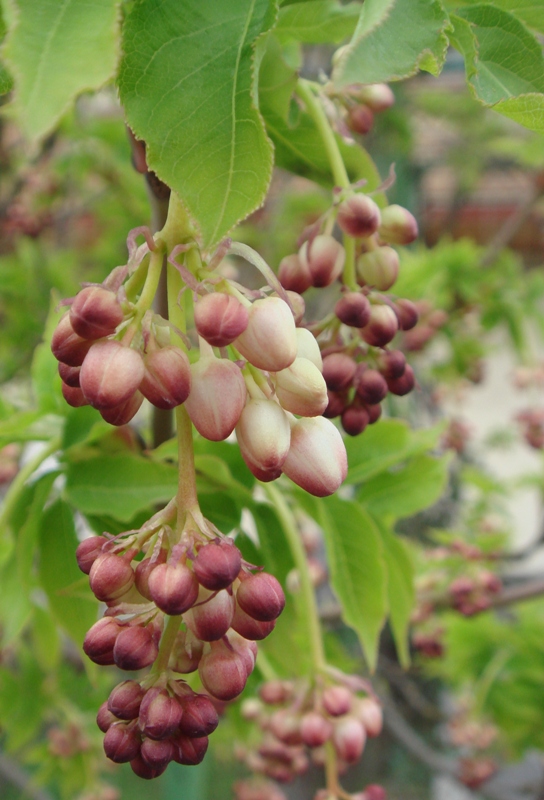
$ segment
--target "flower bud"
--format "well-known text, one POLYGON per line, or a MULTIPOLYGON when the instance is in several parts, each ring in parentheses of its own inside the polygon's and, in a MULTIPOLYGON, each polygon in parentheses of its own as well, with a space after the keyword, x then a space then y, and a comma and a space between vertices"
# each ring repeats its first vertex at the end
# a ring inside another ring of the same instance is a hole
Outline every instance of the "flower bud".
POLYGON ((80 336, 86 339, 98 339, 113 334, 118 326, 123 320, 124 316, 122 308, 115 294, 111 291, 101 286, 89 286, 82 289, 74 299, 69 312, 70 322, 74 331, 80 336))
POLYGON ((382 414, 382 408, 380 404, 372 404, 365 406, 367 412, 369 416, 368 424, 371 425, 378 421, 382 414))
POLYGON ((183 735, 177 735, 174 740, 177 750, 174 760, 179 763, 185 765, 196 765, 202 762, 206 753, 208 746, 208 736, 191 738, 183 735))
POLYGON ((398 329, 398 325, 397 318, 393 310, 388 305, 372 305, 370 319, 366 326, 361 331, 362 338, 370 345, 375 346, 382 347, 390 342, 394 337, 398 329))
POLYGON ((382 212, 381 223, 378 231, 381 240, 390 244, 407 245, 411 243, 417 239, 418 233, 418 227, 417 222, 413 215, 406 209, 399 205, 394 204, 385 208, 382 212))
POLYGON ((279 266, 278 277, 283 287, 287 290, 294 291, 301 294, 309 288, 312 284, 312 277, 307 263, 302 261, 297 254, 292 254, 283 258, 279 266))
POLYGON ((79 569, 85 574, 89 574, 92 565, 98 556, 102 554, 102 548, 108 541, 104 536, 90 536, 79 544, 76 550, 76 557, 79 569))
POLYGON ((401 350, 391 350, 380 353, 377 360, 380 373, 387 379, 392 378, 397 378, 401 377, 405 370, 406 363, 406 359, 401 350))
POLYGON ((128 725, 122 722, 118 722, 111 725, 108 729, 105 735, 103 744, 105 753, 108 758, 116 763, 127 763, 137 756, 139 751, 141 742, 139 734, 133 725, 128 725))
POLYGON ((247 677, 253 672, 255 666, 258 653, 258 649, 255 641, 249 641, 231 629, 227 635, 228 641, 233 650, 241 656, 243 660, 246 670, 247 677))
POLYGON ((369 237, 377 231, 381 219, 380 210, 376 203, 369 196, 362 194, 355 194, 342 202, 338 209, 337 222, 341 230, 345 233, 354 238, 369 237))
POLYGON ((217 727, 219 720, 217 712, 212 702, 206 695, 200 694, 191 694, 181 698, 180 702, 183 709, 183 714, 179 728, 181 734, 191 738, 198 738, 210 735, 217 727))
POLYGON ((166 769, 167 765, 159 767, 157 766, 149 766, 143 759, 139 753, 135 758, 130 761, 131 768, 136 775, 141 778, 146 780, 150 780, 160 776, 166 769))
POLYGON ((139 562, 135 572, 135 585, 141 595, 148 600, 152 600, 148 585, 149 577, 153 569, 160 564, 165 563, 166 559, 166 550, 161 548, 156 559, 150 558, 146 558, 139 562))
POLYGON ((182 614, 190 608, 196 600, 198 595, 198 582, 194 572, 182 563, 174 564, 167 563, 158 565, 150 574, 148 580, 149 593, 157 606, 167 614, 172 615, 182 614))
POLYGON ((237 439, 244 459, 248 465, 256 467, 263 472, 280 470, 289 450, 291 434, 290 426, 288 418, 281 406, 273 400, 268 400, 264 399, 251 399, 242 412, 236 430, 237 439))
POLYGON ((108 707, 108 703, 105 701, 100 707, 96 719, 97 725, 100 730, 105 733, 113 723, 119 721, 119 718, 112 714, 108 707))
POLYGON ((363 135, 367 133, 372 129, 374 121, 374 116, 372 111, 367 105, 362 104, 351 107, 348 111, 347 120, 348 127, 354 132, 363 135))
POLYGON ((297 357, 305 358, 311 361, 321 372, 323 368, 323 362, 319 345, 314 335, 307 328, 297 328, 296 332, 297 338, 297 357))
POLYGON ((281 298, 273 296, 257 300, 253 303, 249 312, 249 320, 247 328, 235 341, 235 347, 251 364, 260 369, 274 372, 288 367, 295 360, 297 348, 296 328, 292 313, 288 305, 281 298))
POLYGON ((245 383, 240 368, 231 361, 205 356, 191 366, 192 382, 191 391, 185 405, 191 420, 200 434, 209 440, 220 441, 228 437, 234 429, 244 408, 247 392, 245 383))
POLYGON ((245 578, 238 587, 236 594, 236 600, 240 608, 256 620, 267 622, 278 618, 285 606, 285 596, 281 585, 273 575, 264 572, 260 572, 245 578))
POLYGON ((246 330, 249 319, 249 311, 236 297, 219 292, 215 292, 198 298, 194 308, 194 318, 197 331, 211 346, 223 347, 229 345, 241 334, 246 330))
POLYGON ((371 84, 353 87, 353 90, 350 89, 350 94, 355 97, 361 102, 366 104, 373 112, 381 112, 391 107, 395 101, 395 97, 392 91, 388 85, 383 83, 371 84))
POLYGON ((177 635, 170 661, 170 666, 173 671, 183 674, 187 674, 196 671, 203 652, 203 642, 195 638, 190 632, 180 631, 177 635))
POLYGON ((66 402, 72 407, 77 408, 89 405, 89 404, 80 387, 72 387, 62 382, 61 387, 62 394, 66 402))
POLYGON ((153 663, 158 654, 158 648, 153 636, 153 629, 150 627, 133 626, 123 628, 117 637, 113 651, 113 656, 115 664, 121 669, 128 670, 139 670, 153 663))
POLYGON ((341 417, 341 421, 342 427, 347 434, 351 436, 356 436, 362 433, 369 423, 369 415, 367 410, 362 406, 357 403, 353 403, 344 410, 341 417))
POLYGON ((227 632, 231 624, 234 613, 234 597, 225 590, 221 590, 214 594, 204 587, 200 587, 196 604, 185 613, 184 620, 187 626, 198 639, 206 642, 215 641, 223 637, 227 632))
POLYGON ((341 415, 346 408, 347 398, 347 393, 336 393, 328 390, 328 403, 327 407, 323 413, 324 417, 331 419, 341 415))
POLYGON ((337 685, 328 687, 323 692, 322 699, 324 710, 333 717, 345 715, 351 710, 353 703, 353 693, 346 687, 337 685))
POLYGON ((299 715, 294 713, 288 709, 280 709, 274 713, 270 719, 270 729, 276 737, 286 744, 293 745, 301 744, 302 740, 300 731, 301 723, 301 719, 299 715))
POLYGON ((262 685, 259 691, 259 695, 262 701, 269 705, 279 705, 289 701, 293 694, 293 687, 290 682, 276 679, 268 681, 262 685))
POLYGON ((366 733, 362 724, 355 717, 347 716, 335 723, 332 740, 336 751, 339 757, 348 764, 356 763, 360 758, 363 752, 366 741, 366 733))
POLYGON ((391 378, 387 379, 387 384, 389 391, 398 396, 403 396, 412 391, 415 385, 415 378, 413 370, 411 366, 407 364, 404 372, 400 378, 391 378))
POLYGON ((345 260, 345 252, 343 246, 330 235, 318 235, 312 240, 304 242, 299 252, 299 256, 302 262, 309 269, 314 287, 324 287, 330 285, 341 276, 345 260))
POLYGON ((286 290, 287 297, 290 303, 294 319, 296 325, 299 325, 304 316, 305 310, 305 300, 300 294, 291 290, 286 290))
POLYGON ((71 325, 69 313, 66 313, 59 321, 52 336, 51 349, 55 357, 58 361, 73 367, 77 367, 81 366, 93 343, 91 340, 84 339, 76 334, 71 325))
POLYGON ((387 246, 383 246, 371 251, 365 253, 358 258, 357 263, 357 273, 367 285, 371 286, 381 291, 385 291, 391 288, 398 278, 399 266, 399 257, 397 253, 393 248, 387 246))
POLYGON ((141 758, 145 764, 153 769, 157 769, 161 770, 165 769, 176 754, 176 746, 170 739, 156 740, 148 738, 142 742, 140 753, 141 758))
POLYGON ((73 367, 59 361, 58 368, 59 375, 63 383, 72 388, 80 388, 80 381, 79 377, 80 373, 80 367, 73 367))
POLYGON ((400 330, 407 331, 415 327, 419 318, 419 313, 414 303, 407 299, 400 299, 396 300, 394 308, 398 321, 398 326, 400 330))
POLYGON ((231 628, 242 636, 247 640, 258 641, 262 640, 270 634, 276 625, 276 620, 266 621, 262 621, 256 620, 236 605, 233 619, 231 623, 231 628))
POLYGON ((121 404, 113 407, 104 408, 100 409, 100 413, 103 419, 110 424, 118 427, 129 423, 139 410, 143 402, 144 396, 137 390, 128 400, 121 404))
POLYGON ((128 680, 117 685, 110 694, 107 705, 109 711, 119 719, 126 720, 131 720, 138 717, 140 705, 145 693, 138 681, 128 680))
POLYGON ((291 446, 282 471, 299 486, 315 496, 328 496, 337 490, 347 475, 347 455, 341 435, 333 424, 322 416, 297 420, 293 425, 291 432, 291 446))
POLYGON ((193 570, 200 584, 211 591, 216 591, 229 587, 237 576, 241 567, 241 555, 239 549, 228 539, 217 539, 201 546, 193 563, 193 570))
POLYGON ((232 700, 242 692, 245 686, 247 678, 247 673, 243 658, 237 653, 226 646, 223 642, 213 642, 211 651, 203 656, 199 665, 199 673, 203 686, 209 694, 218 699, 224 701, 232 700))
POLYGON ((146 692, 140 707, 138 725, 143 734, 151 739, 166 739, 173 735, 179 727, 183 713, 182 706, 176 697, 169 694, 167 690, 154 687, 146 692))
POLYGON ((86 357, 80 372, 80 385, 87 400, 93 407, 100 409, 110 408, 125 403, 133 396, 144 376, 144 366, 142 358, 139 352, 113 340, 107 340, 93 344, 86 357))
POLYGON ((366 731, 367 737, 376 737, 381 733, 383 726, 383 713, 381 708, 377 701, 370 697, 357 699, 353 713, 362 723, 366 731))
POLYGON ((276 373, 275 378, 275 389, 278 399, 285 410, 298 415, 309 417, 317 416, 323 412, 328 403, 327 386, 319 369, 309 359, 297 357, 289 367, 276 373))
POLYGON ((375 784, 370 784, 365 787, 364 794, 364 800, 387 800, 387 794, 385 789, 381 785, 375 784))
POLYGON ((414 329, 407 331, 404 337, 404 347, 409 352, 417 352, 422 350, 428 342, 432 339, 436 332, 434 328, 429 325, 422 323, 414 329))
POLYGON ((87 633, 83 645, 83 649, 87 656, 95 663, 102 665, 113 665, 114 661, 113 653, 114 647, 117 637, 123 629, 116 619, 109 617, 104 617, 94 624, 87 633))
POLYGON ((357 374, 354 380, 354 385, 358 396, 365 404, 375 404, 380 402, 386 397, 388 386, 386 380, 377 370, 371 369, 367 369, 357 374))
POLYGON ((139 387, 142 394, 156 407, 167 410, 183 403, 189 395, 191 384, 191 374, 189 361, 186 355, 180 348, 173 346, 166 347, 154 350, 144 356, 144 376, 139 387))
POLYGON ((302 740, 306 746, 311 748, 321 746, 331 737, 333 729, 332 724, 320 714, 314 711, 306 713, 302 718, 300 729, 302 740))
POLYGON ((125 557, 111 553, 101 553, 94 561, 89 572, 90 587, 98 600, 107 601, 121 596, 131 587, 134 581, 134 571, 125 557))
POLYGON ((335 313, 338 318, 344 324, 353 327, 362 328, 367 324, 370 318, 371 308, 370 302, 366 296, 359 292, 348 292, 341 297, 336 304, 335 309, 335 313))
POLYGON ((324 357, 323 364, 323 376, 328 389, 332 391, 342 391, 346 389, 351 385, 356 369, 356 363, 351 357, 344 353, 332 353, 324 357))

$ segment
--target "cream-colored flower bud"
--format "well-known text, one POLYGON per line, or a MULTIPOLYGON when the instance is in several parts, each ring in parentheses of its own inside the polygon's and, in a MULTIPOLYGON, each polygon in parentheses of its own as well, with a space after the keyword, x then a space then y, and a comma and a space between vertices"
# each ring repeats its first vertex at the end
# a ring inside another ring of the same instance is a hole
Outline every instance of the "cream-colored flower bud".
POLYGON ((328 403, 327 387, 324 379, 318 367, 309 359, 297 357, 289 367, 276 373, 275 377, 276 393, 279 400, 284 409, 294 414, 309 417, 320 415, 325 409, 328 403))
POLYGON ((240 368, 234 363, 225 359, 219 359, 214 356, 205 355, 196 363, 191 366, 192 385, 190 394, 186 401, 185 406, 193 424, 201 435, 213 441, 221 441, 228 437, 238 422, 246 400, 247 390, 240 368))
POLYGON ((297 341, 295 324, 291 310, 285 301, 278 297, 268 297, 254 301, 249 311, 249 320, 246 330, 235 340, 234 345, 241 354, 245 358, 253 365, 261 369, 269 371, 276 371, 286 368, 294 361, 297 351, 297 341))
POLYGON ((392 247, 384 246, 360 256, 357 262, 357 272, 367 285, 374 287, 381 291, 386 291, 391 288, 397 279, 399 270, 399 257, 396 251, 392 247))
POLYGON ((334 493, 345 479, 347 472, 347 456, 343 440, 338 430, 329 420, 323 417, 301 418, 293 423, 291 431, 291 446, 287 457, 283 465, 283 472, 299 486, 313 495, 323 497, 334 493))
POLYGON ((343 246, 330 235, 318 235, 314 239, 304 242, 299 252, 300 261, 309 268, 312 278, 312 284, 316 287, 324 287, 329 285, 339 278, 343 270, 345 259, 345 252, 343 246))
POLYGON ((299 357, 307 359, 313 363, 321 372, 323 368, 323 362, 319 345, 315 337, 310 331, 305 328, 297 328, 297 358, 299 357))
POLYGON ((289 419, 279 404, 273 400, 255 398, 250 400, 243 410, 236 429, 236 434, 242 455, 249 467, 256 467, 259 471, 267 473, 280 470, 289 450, 291 433, 289 419))
POLYGON ((385 208, 382 213, 381 224, 379 228, 379 235, 382 240, 389 243, 405 245, 412 243, 418 237, 418 225, 416 219, 408 210, 401 206, 394 204, 385 208))

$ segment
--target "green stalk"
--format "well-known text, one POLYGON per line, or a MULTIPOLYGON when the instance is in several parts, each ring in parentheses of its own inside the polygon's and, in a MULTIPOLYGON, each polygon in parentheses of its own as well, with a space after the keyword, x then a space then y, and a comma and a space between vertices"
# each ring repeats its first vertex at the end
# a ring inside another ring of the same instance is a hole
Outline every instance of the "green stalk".
POLYGON ((151 670, 151 674, 159 674, 167 669, 171 653, 182 619, 182 615, 178 615, 168 617, 161 639, 158 655, 151 670))

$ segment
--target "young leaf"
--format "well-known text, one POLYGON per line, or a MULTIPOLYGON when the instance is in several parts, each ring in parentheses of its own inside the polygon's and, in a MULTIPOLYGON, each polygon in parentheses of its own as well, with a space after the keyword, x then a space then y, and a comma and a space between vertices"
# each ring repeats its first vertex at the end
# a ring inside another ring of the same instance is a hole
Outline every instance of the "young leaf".
POLYGON ((269 114, 277 115, 286 122, 288 118, 291 98, 294 92, 297 80, 297 72, 285 62, 280 42, 275 35, 268 35, 267 44, 259 69, 259 104, 261 111, 265 117, 269 114))
POLYGON ((76 97, 84 91, 98 88, 113 76, 117 59, 117 30, 118 0, 93 0, 92 4, 76 0, 43 0, 38 4, 32 0, 18 0, 14 26, 8 34, 4 51, 5 62, 15 81, 14 108, 25 132, 31 139, 39 139, 51 131, 76 97))
POLYGON ((119 80, 120 93, 129 124, 136 136, 146 142, 146 156, 149 167, 177 193, 200 229, 204 245, 209 246, 218 241, 237 223, 262 204, 270 181, 272 166, 272 147, 252 97, 255 77, 253 66, 254 45, 258 37, 274 24, 274 10, 268 0, 229 0, 228 4, 209 0, 140 0, 124 25, 123 44, 124 53, 119 80))
POLYGON ((358 25, 351 42, 337 64, 333 76, 334 83, 340 88, 353 83, 378 83, 404 79, 422 69, 436 75, 440 73, 445 59, 448 43, 445 33, 449 26, 448 18, 438 0, 369 0, 365 0, 358 25))
POLYGON ((280 41, 293 40, 300 42, 320 44, 340 43, 352 35, 356 27, 361 10, 360 3, 353 2, 343 6, 335 0, 314 0, 313 2, 301 3, 281 8, 275 32, 280 41))

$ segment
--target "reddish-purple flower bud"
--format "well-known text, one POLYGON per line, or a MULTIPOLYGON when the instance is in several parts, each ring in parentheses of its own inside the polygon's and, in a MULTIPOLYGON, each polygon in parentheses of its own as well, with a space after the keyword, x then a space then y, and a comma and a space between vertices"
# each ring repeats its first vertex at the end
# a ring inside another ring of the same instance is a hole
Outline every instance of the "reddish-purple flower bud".
POLYGON ((305 745, 311 748, 322 746, 332 736, 333 728, 332 723, 314 710, 305 714, 302 718, 300 728, 301 738, 305 745))
POLYGON ((94 407, 100 409, 106 409, 126 403, 135 393, 144 376, 144 364, 140 353, 113 340, 108 340, 93 344, 84 360, 80 375, 80 385, 89 403, 94 407))
POLYGON ((333 738, 334 747, 339 757, 348 764, 356 763, 360 758, 363 752, 366 741, 366 732, 361 722, 354 717, 349 716, 337 721, 334 727, 333 738))
POLYGON ((369 416, 369 420, 368 424, 372 425, 377 422, 380 418, 382 414, 382 408, 380 404, 374 404, 372 405, 366 405, 365 407, 367 412, 369 416))
POLYGON ((358 397, 366 404, 375 404, 381 402, 387 394, 388 386, 386 380, 381 373, 373 369, 367 369, 357 374, 354 380, 354 384, 358 397))
POLYGON ((128 680, 117 685, 110 694, 107 705, 109 710, 118 718, 124 720, 130 720, 134 719, 138 716, 140 705, 145 693, 138 681, 128 680))
POLYGON ((83 645, 83 649, 87 656, 94 662, 101 665, 112 665, 114 662, 113 652, 115 643, 118 635, 123 629, 116 619, 109 617, 104 617, 94 624, 87 633, 83 645))
POLYGON ((132 626, 123 628, 117 637, 113 651, 114 662, 120 669, 129 670, 139 670, 153 663, 158 654, 158 648, 151 627, 132 626))
POLYGON ((419 318, 419 313, 414 303, 410 300, 401 298, 395 301, 394 310, 398 320, 398 326, 400 330, 407 331, 415 327, 419 318))
POLYGON ((398 322, 394 311, 388 305, 372 305, 370 319, 366 326, 361 331, 362 338, 370 345, 375 346, 382 347, 390 342, 394 337, 398 329, 398 322))
POLYGON ((89 404, 81 388, 69 386, 62 381, 61 386, 62 394, 66 402, 72 407, 77 408, 85 406, 89 404))
POLYGON ((174 564, 167 563, 158 565, 150 574, 148 580, 149 592, 153 600, 160 609, 171 616, 181 614, 190 608, 196 600, 198 593, 198 582, 194 572, 182 563, 174 564))
POLYGON ((341 297, 336 304, 335 309, 335 313, 338 318, 344 324, 353 327, 362 328, 367 324, 370 318, 371 308, 370 302, 366 296, 359 292, 348 292, 341 297))
POLYGON ((283 287, 287 290, 294 291, 301 294, 309 288, 312 284, 312 277, 307 263, 302 261, 297 254, 292 254, 283 258, 279 266, 278 277, 283 287))
POLYGON ((322 696, 323 706, 326 712, 332 716, 342 716, 346 714, 351 710, 353 703, 353 694, 347 687, 341 686, 330 686, 325 689, 322 696))
POLYGON ((348 127, 354 132, 363 135, 367 133, 372 129, 374 121, 374 115, 371 109, 367 105, 362 104, 351 107, 348 111, 347 120, 348 127))
POLYGON ((199 738, 207 736, 213 732, 217 727, 219 720, 217 712, 213 704, 207 695, 200 694, 193 694, 182 697, 180 700, 183 710, 183 714, 179 729, 182 735, 192 738, 199 738))
POLYGON ((74 367, 59 361, 58 368, 59 375, 63 383, 69 387, 76 388, 80 388, 80 367, 74 367))
POLYGON ((418 235, 418 227, 417 222, 413 215, 406 209, 401 206, 393 204, 385 208, 382 212, 381 223, 379 229, 379 233, 380 239, 388 243, 403 245, 407 245, 415 241, 418 235))
POLYGON ((206 753, 208 746, 208 737, 189 737, 182 735, 178 735, 174 740, 177 750, 174 760, 183 765, 196 765, 202 762, 206 753))
POLYGON ((187 674, 197 670, 203 651, 203 642, 195 638, 190 632, 180 631, 177 636, 173 649, 170 661, 170 666, 173 671, 183 674, 187 674))
POLYGON ((357 271, 359 276, 368 285, 381 291, 385 291, 391 288, 398 278, 399 266, 400 263, 398 254, 393 248, 386 246, 382 246, 372 251, 365 253, 358 258, 357 263, 357 271))
POLYGON ((136 775, 141 778, 146 780, 150 780, 160 776, 167 769, 167 764, 160 767, 156 766, 151 766, 146 763, 140 755, 138 755, 130 761, 131 768, 136 775))
POLYGON ((401 377, 405 370, 406 364, 406 359, 401 350, 391 350, 380 353, 377 360, 380 373, 387 379, 392 378, 397 378, 401 377))
POLYGON ((381 221, 380 210, 376 203, 369 196, 362 194, 355 194, 342 202, 338 209, 337 222, 341 230, 350 236, 355 238, 368 237, 376 232, 381 221))
POLYGON ((255 641, 249 641, 233 630, 228 632, 227 637, 229 643, 233 650, 241 656, 243 660, 246 670, 247 677, 253 672, 255 666, 258 653, 258 649, 255 641))
POLYGON ((211 651, 202 657, 199 667, 199 673, 203 686, 209 694, 218 699, 224 701, 232 700, 242 692, 245 686, 247 678, 247 672, 244 660, 240 655, 226 646, 223 641, 213 642, 211 651))
POLYGON ((301 418, 293 424, 291 431, 291 446, 287 457, 283 465, 283 472, 300 487, 312 494, 323 497, 334 493, 345 479, 347 472, 347 457, 343 440, 338 430, 329 420, 322 417, 301 418))
POLYGON ((96 719, 97 725, 100 730, 105 733, 113 723, 119 721, 119 718, 112 714, 108 707, 108 703, 105 701, 100 707, 96 719))
POLYGON ((124 557, 111 553, 101 553, 94 561, 89 572, 89 580, 91 589, 97 598, 102 601, 114 600, 127 592, 134 582, 134 572, 129 561, 124 557))
POLYGON ((348 397, 346 393, 336 393, 328 390, 328 403, 327 407, 323 413, 324 417, 331 419, 341 415, 346 408, 346 404, 348 401, 348 397))
POLYGON ((79 544, 76 550, 76 557, 79 569, 85 574, 89 574, 91 568, 95 560, 102 552, 103 547, 108 541, 104 536, 90 536, 79 544))
POLYGON ((398 396, 403 396, 411 392, 415 385, 415 378, 413 370, 411 366, 407 364, 404 372, 401 377, 387 379, 387 384, 390 392, 398 396))
POLYGON ((149 767, 155 770, 157 769, 161 770, 165 769, 174 758, 176 754, 176 745, 170 739, 156 740, 145 738, 141 746, 140 756, 144 763, 149 767))
POLYGON ((344 430, 349 436, 356 436, 362 433, 369 423, 369 415, 367 410, 357 403, 353 403, 344 410, 341 417, 341 423, 344 430))
POLYGON ((239 446, 244 459, 249 466, 265 472, 280 470, 289 450, 291 434, 289 419, 280 405, 275 400, 260 399, 252 399, 246 404, 236 427, 236 434, 239 446))
POLYGON ((316 287, 324 287, 330 285, 340 277, 344 266, 345 258, 345 252, 343 246, 330 235, 318 235, 314 239, 304 242, 299 252, 299 257, 303 264, 308 267, 312 280, 312 285, 316 287))
POLYGON ((245 612, 237 605, 236 605, 233 619, 231 623, 231 628, 242 636, 247 640, 258 641, 262 640, 270 634, 276 625, 276 620, 266 621, 260 621, 255 619, 245 612))
POLYGON ((52 336, 51 349, 55 357, 58 361, 73 367, 77 367, 81 366, 93 343, 91 340, 84 339, 76 334, 71 325, 69 313, 66 313, 59 321, 52 336))
POLYGON ((73 330, 80 336, 86 339, 98 339, 114 333, 117 327, 123 320, 124 316, 122 308, 117 298, 113 292, 100 286, 89 286, 82 289, 74 299, 70 309, 70 320, 73 330))
POLYGON ((193 563, 193 569, 200 584, 206 588, 213 591, 227 588, 236 579, 241 567, 241 555, 239 549, 229 540, 221 540, 217 539, 201 546, 193 563))
POLYGON ((234 429, 243 410, 247 394, 246 386, 240 368, 234 363, 225 359, 218 359, 213 356, 205 356, 191 366, 192 380, 192 388, 185 405, 191 420, 201 435, 213 441, 221 441, 228 437, 234 429))
POLYGON ((117 406, 100 409, 100 413, 103 419, 110 424, 118 427, 129 423, 139 410, 143 402, 144 396, 137 390, 127 401, 117 406))
POLYGON ((154 687, 147 691, 140 705, 138 726, 144 735, 152 739, 166 739, 173 735, 179 727, 183 713, 182 707, 177 697, 169 694, 167 690, 154 687))
POLYGON ((126 763, 135 758, 138 754, 140 749, 141 741, 139 734, 136 728, 133 724, 127 724, 123 722, 118 722, 111 725, 108 729, 105 735, 103 744, 105 753, 108 758, 116 763, 126 763))
POLYGON ((159 565, 165 563, 167 554, 165 549, 161 548, 156 558, 146 558, 140 561, 135 571, 135 581, 136 587, 141 595, 147 599, 152 600, 148 585, 149 577, 153 569, 159 565))
POLYGON ((225 590, 221 590, 214 594, 204 587, 200 587, 196 604, 185 613, 184 620, 187 626, 198 639, 207 642, 215 641, 223 637, 227 632, 231 624, 234 613, 234 597, 225 590))
POLYGON ((309 359, 298 357, 289 367, 276 373, 275 378, 275 388, 278 399, 285 410, 298 415, 310 417, 317 416, 323 412, 328 403, 327 388, 324 378, 317 366, 309 359))
POLYGON ((238 351, 253 365, 261 369, 274 372, 286 368, 294 361, 297 351, 297 341, 295 324, 291 310, 285 301, 278 297, 273 296, 257 300, 253 303, 249 312, 249 320, 247 328, 236 340, 234 344, 238 351))
POLYGON ((329 390, 334 391, 341 391, 345 390, 350 386, 354 376, 357 364, 351 357, 344 353, 332 353, 324 357, 323 364, 323 377, 329 390))
POLYGON ((262 621, 270 621, 278 618, 285 606, 285 596, 281 585, 273 575, 264 572, 260 572, 245 578, 238 587, 236 594, 236 600, 241 609, 255 619, 262 621))
POLYGON ((173 346, 168 346, 153 350, 144 356, 144 376, 139 387, 142 394, 156 407, 167 410, 184 403, 189 395, 191 387, 191 374, 189 361, 186 355, 180 348, 173 346))
POLYGON ((245 331, 248 325, 249 317, 248 309, 235 297, 218 291, 198 298, 194 308, 195 325, 199 334, 213 346, 222 347, 229 345, 241 334, 245 331))

